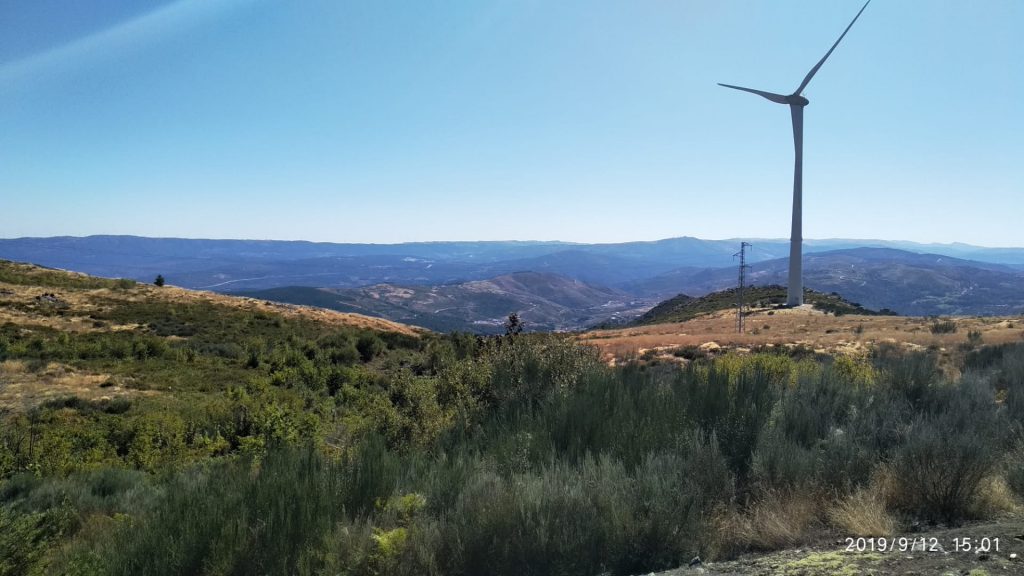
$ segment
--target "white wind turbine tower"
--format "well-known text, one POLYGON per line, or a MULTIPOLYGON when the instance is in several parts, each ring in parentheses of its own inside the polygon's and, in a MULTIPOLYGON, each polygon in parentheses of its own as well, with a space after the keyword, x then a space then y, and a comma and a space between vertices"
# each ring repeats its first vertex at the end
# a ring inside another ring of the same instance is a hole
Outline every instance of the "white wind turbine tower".
POLYGON ((798 306, 803 303, 802 268, 802 166, 803 144, 803 109, 810 102, 801 94, 813 77, 838 45, 870 2, 868 0, 822 59, 810 70, 797 89, 791 95, 784 95, 748 88, 720 83, 719 85, 759 95, 773 102, 790 106, 793 129, 795 150, 792 221, 787 305, 798 306))

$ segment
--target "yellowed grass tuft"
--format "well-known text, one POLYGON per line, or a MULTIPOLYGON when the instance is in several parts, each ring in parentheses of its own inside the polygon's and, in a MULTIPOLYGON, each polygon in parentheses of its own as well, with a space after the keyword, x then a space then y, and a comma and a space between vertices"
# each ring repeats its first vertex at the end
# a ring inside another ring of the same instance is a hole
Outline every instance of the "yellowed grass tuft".
POLYGON ((764 495, 759 501, 743 511, 733 510, 726 511, 719 516, 717 524, 719 539, 726 555, 748 550, 769 551, 795 546, 805 541, 818 523, 818 511, 819 505, 815 495, 799 490, 791 491, 774 491, 764 495))
POLYGON ((871 487, 857 491, 840 500, 829 508, 828 517, 831 523, 845 535, 861 537, 877 537, 894 535, 898 530, 898 524, 896 520, 888 511, 884 496, 871 487))
POLYGON ((994 475, 983 480, 978 492, 975 502, 972 503, 971 514, 978 518, 993 518, 1001 516, 1017 514, 1022 511, 1022 507, 1008 484, 1002 475, 994 475))

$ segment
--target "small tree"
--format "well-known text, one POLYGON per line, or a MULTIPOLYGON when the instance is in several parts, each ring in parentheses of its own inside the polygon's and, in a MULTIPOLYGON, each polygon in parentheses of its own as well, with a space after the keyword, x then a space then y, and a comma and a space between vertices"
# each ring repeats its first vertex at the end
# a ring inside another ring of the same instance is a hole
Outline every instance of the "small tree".
POLYGON ((165 280, 163 276, 161 275, 157 275, 156 279, 154 280, 154 284, 159 287, 163 287, 165 284, 165 280))
POLYGON ((517 313, 513 312, 508 317, 505 323, 506 336, 515 336, 521 333, 524 326, 517 313))

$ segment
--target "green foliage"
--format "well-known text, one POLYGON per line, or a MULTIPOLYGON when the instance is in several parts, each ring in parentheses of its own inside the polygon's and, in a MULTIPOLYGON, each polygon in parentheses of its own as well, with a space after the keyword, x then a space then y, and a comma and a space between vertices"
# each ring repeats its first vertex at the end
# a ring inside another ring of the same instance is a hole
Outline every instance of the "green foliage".
POLYGON ((16 285, 67 289, 72 290, 113 289, 125 290, 136 286, 134 281, 123 279, 109 279, 66 272, 0 260, 0 282, 16 285))
POLYGON ((806 349, 704 358, 695 353, 687 366, 608 368, 592 350, 555 334, 484 338, 466 334, 411 336, 337 327, 201 302, 172 304, 142 298, 120 301, 96 293, 96 321, 135 329, 65 333, 43 327, 0 326, 0 353, 36 369, 50 362, 110 375, 111 398, 60 397, 0 415, 0 574, 96 574, 632 574, 670 568, 723 549, 717 522, 724 514, 750 519, 776 494, 802 493, 839 498, 866 487, 880 463, 894 471, 893 506, 910 517, 955 522, 969 516, 982 481, 1000 472, 1014 490, 1022 490, 1020 444, 1024 436, 1024 345, 978 348, 965 355, 963 376, 953 381, 937 369, 937 356, 881 347, 869 361, 821 357, 806 349))
POLYGON ((362 361, 369 362, 381 354, 386 347, 383 341, 377 335, 370 333, 365 333, 360 335, 356 343, 356 348, 362 361))
POLYGON ((51 558, 47 553, 64 538, 107 524, 115 517, 124 518, 125 512, 145 507, 152 496, 152 489, 147 485, 145 475, 134 471, 111 469, 102 469, 65 478, 41 478, 30 475, 16 476, 0 486, 0 574, 51 574, 51 558))
POLYGON ((927 413, 915 415, 893 460, 897 486, 897 506, 926 519, 955 523, 967 517, 983 480, 995 470, 999 457, 997 435, 1002 423, 993 416, 994 397, 992 388, 982 379, 968 375, 959 386, 935 390, 927 413))
MULTIPOLYGON (((707 313, 737 308, 739 296, 735 287, 695 298, 682 294, 660 303, 635 321, 631 325, 644 325, 685 321, 707 313)), ((836 293, 826 294, 805 288, 804 300, 816 309, 839 316, 845 314, 870 315, 897 315, 893 311, 886 309, 876 311, 865 308, 857 303, 849 302, 836 293)), ((744 301, 746 305, 759 308, 772 307, 783 307, 787 299, 786 287, 771 284, 770 286, 752 286, 744 288, 744 301)))
POLYGON ((754 451, 760 435, 772 412, 779 395, 796 373, 797 365, 791 360, 782 356, 756 355, 746 359, 727 357, 706 366, 690 367, 685 380, 685 395, 688 399, 687 408, 690 417, 705 433, 716 432, 723 452, 741 488, 746 486, 754 451))
POLYGON ((163 287, 165 284, 165 280, 163 276, 161 275, 157 275, 153 283, 155 286, 159 287, 163 287))
POLYGON ((72 513, 66 506, 46 511, 17 514, 5 507, 0 507, 0 576, 26 576, 40 574, 45 574, 45 556, 48 548, 61 538, 74 522, 72 513))
POLYGON ((524 325, 517 313, 514 312, 510 314, 504 324, 505 331, 505 335, 510 337, 518 335, 523 331, 524 325))

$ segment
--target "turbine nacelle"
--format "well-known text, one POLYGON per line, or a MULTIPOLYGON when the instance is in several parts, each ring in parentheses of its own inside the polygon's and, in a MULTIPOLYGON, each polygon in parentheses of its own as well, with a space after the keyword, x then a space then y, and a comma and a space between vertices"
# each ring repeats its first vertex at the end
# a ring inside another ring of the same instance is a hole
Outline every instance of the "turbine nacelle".
POLYGON ((788 104, 793 105, 801 106, 805 106, 809 104, 809 100, 801 95, 797 94, 792 94, 785 97, 788 104))

